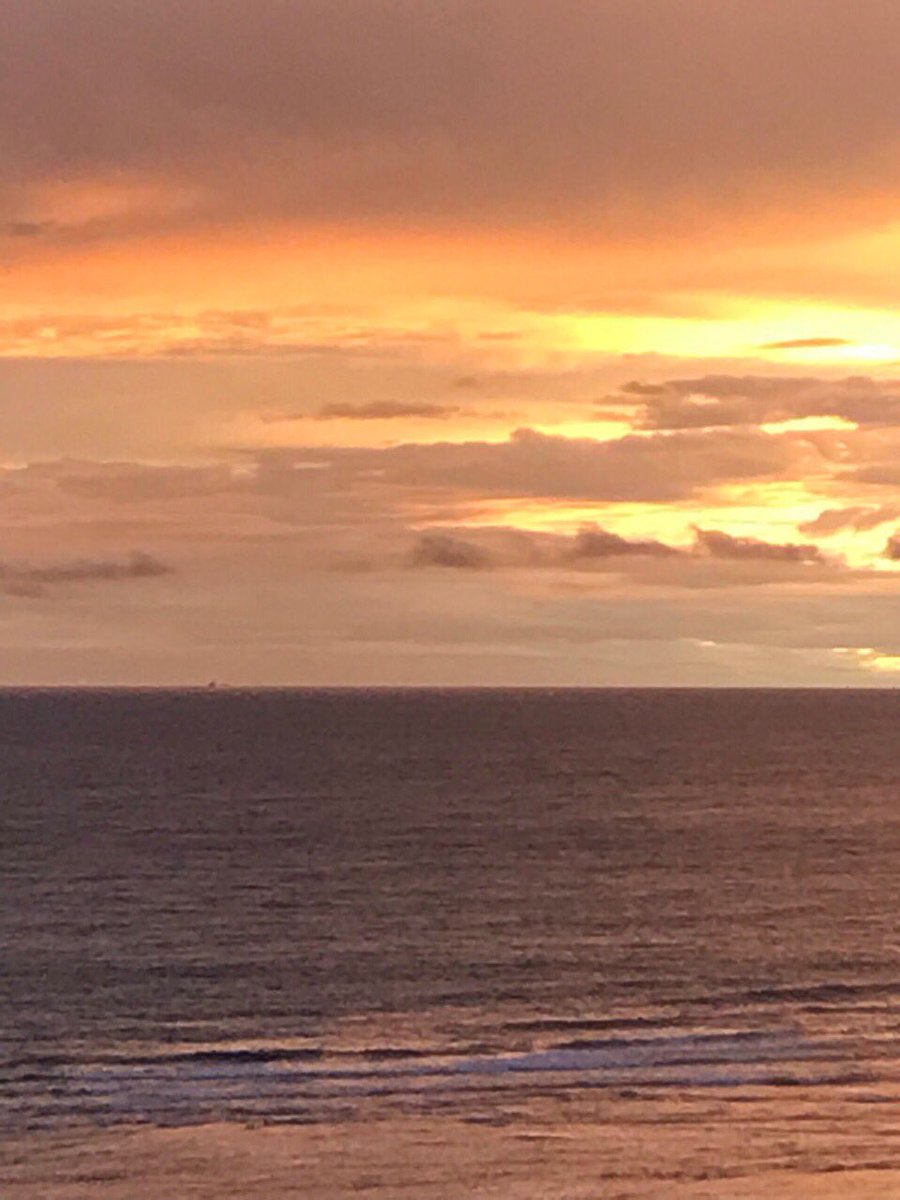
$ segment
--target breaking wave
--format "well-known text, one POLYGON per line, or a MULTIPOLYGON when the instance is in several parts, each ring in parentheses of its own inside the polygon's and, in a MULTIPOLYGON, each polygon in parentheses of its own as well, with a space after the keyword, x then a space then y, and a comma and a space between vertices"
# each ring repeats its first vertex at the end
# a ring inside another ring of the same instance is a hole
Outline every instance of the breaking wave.
POLYGON ((436 1046, 383 1046, 331 1050, 321 1047, 257 1047, 233 1044, 132 1055, 100 1054, 69 1059, 24 1055, 10 1061, 1 1073, 0 1123, 43 1128, 77 1119, 102 1124, 129 1122, 184 1124, 218 1119, 297 1120, 334 1119, 335 1113, 370 1102, 417 1104, 479 1092, 524 1094, 551 1088, 720 1088, 806 1086, 863 1082, 872 1077, 839 1040, 811 1041, 795 1030, 733 1031, 567 1039, 520 1053, 475 1053, 436 1046))

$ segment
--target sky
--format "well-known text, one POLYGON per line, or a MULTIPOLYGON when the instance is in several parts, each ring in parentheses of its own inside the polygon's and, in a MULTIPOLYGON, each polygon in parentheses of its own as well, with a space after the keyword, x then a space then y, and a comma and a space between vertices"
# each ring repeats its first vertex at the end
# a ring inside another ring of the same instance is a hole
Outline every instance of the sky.
POLYGON ((0 0, 0 684, 230 685, 895 686, 900 678, 900 20, 895 0, 240 0, 0 0))

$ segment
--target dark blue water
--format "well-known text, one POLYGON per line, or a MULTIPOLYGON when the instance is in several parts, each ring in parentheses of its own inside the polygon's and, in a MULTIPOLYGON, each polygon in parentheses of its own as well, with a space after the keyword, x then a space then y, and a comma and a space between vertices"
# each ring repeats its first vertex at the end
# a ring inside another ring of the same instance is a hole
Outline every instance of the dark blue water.
POLYGON ((571 1090, 728 1088, 733 1096, 761 1086, 881 1093, 900 1076, 900 755, 900 696, 892 692, 638 691, 8 691, 0 695, 0 1124, 7 1132, 142 1123, 365 1120, 371 1105, 440 1105, 455 1113, 571 1090))

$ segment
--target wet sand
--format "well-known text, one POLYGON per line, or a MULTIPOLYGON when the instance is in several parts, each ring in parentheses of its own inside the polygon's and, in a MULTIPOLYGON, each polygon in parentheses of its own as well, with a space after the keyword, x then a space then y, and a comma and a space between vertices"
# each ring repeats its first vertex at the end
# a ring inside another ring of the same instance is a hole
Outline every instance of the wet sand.
POLYGON ((831 1106, 800 1096, 781 1103, 776 1117, 770 1096, 763 1093, 735 1108, 726 1096, 651 1097, 605 1102, 549 1099, 501 1125, 487 1113, 483 1122, 415 1114, 333 1124, 252 1127, 223 1123, 176 1129, 141 1128, 26 1135, 8 1147, 0 1169, 0 1192, 5 1200, 328 1200, 357 1196, 381 1200, 593 1200, 890 1200, 900 1195, 900 1165, 892 1103, 855 1121, 848 1119, 846 1095, 831 1106))

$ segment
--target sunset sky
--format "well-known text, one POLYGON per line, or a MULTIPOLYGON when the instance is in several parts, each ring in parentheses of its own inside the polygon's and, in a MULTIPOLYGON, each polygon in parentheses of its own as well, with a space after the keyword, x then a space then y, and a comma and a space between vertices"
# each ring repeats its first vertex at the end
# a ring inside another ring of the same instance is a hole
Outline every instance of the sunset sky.
POLYGON ((183 684, 896 685, 900 672, 900 9, 891 0, 1 0, 0 46, 0 683, 183 684))

